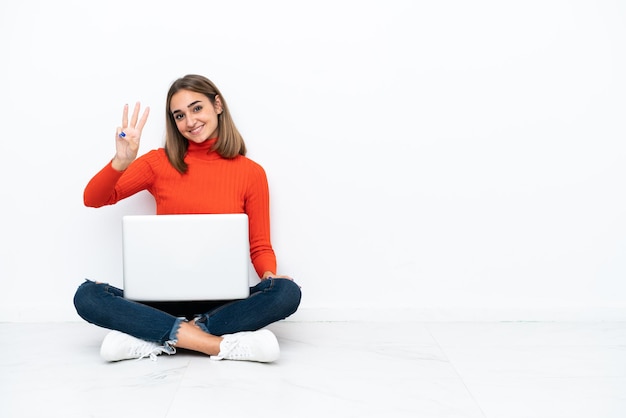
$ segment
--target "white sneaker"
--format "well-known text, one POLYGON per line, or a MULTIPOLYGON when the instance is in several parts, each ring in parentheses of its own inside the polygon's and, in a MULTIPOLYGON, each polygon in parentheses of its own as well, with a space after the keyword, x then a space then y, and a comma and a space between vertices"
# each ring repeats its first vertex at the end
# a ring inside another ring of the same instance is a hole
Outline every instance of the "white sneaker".
POLYGON ((174 347, 159 345, 153 342, 145 341, 117 331, 112 331, 107 334, 102 343, 100 353, 102 358, 111 362, 129 359, 141 359, 148 356, 154 361, 156 361, 156 356, 163 353, 172 354, 176 353, 174 347))
POLYGON ((256 361, 259 362, 272 362, 278 359, 280 351, 277 339, 271 331, 265 330, 250 332, 241 332, 233 334, 222 335, 223 339, 220 345, 220 353, 216 356, 211 356, 212 359, 219 360, 225 359, 230 360, 256 361))

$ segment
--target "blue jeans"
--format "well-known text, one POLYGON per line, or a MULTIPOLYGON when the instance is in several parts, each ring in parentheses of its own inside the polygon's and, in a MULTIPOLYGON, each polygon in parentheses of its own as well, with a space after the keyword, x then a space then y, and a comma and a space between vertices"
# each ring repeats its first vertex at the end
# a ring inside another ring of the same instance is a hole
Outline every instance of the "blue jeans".
POLYGON ((144 340, 162 344, 175 342, 180 323, 192 315, 196 318, 196 324, 206 332, 218 336, 243 331, 254 331, 292 315, 297 309, 301 299, 301 292, 299 286, 289 279, 266 279, 250 289, 250 297, 241 300, 206 303, 142 303, 124 299, 122 290, 105 283, 98 283, 88 280, 79 286, 74 297, 74 304, 78 314, 88 322, 106 328, 122 332, 144 340), (195 313, 193 309, 204 309, 195 313))

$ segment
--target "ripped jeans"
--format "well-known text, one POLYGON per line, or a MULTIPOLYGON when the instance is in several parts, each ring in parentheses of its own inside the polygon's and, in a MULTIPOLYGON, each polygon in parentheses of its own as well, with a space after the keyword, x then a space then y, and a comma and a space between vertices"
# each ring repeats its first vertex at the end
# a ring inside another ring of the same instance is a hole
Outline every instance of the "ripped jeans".
POLYGON ((299 286, 289 279, 266 279, 250 289, 250 296, 245 299, 232 301, 210 302, 152 303, 132 301, 124 298, 122 290, 105 283, 98 283, 88 280, 79 286, 74 297, 74 304, 78 314, 88 322, 106 328, 119 331, 141 339, 165 345, 176 342, 176 336, 181 323, 194 317, 198 326, 206 332, 218 336, 244 331, 254 331, 292 315, 297 309, 301 299, 301 292, 299 286))

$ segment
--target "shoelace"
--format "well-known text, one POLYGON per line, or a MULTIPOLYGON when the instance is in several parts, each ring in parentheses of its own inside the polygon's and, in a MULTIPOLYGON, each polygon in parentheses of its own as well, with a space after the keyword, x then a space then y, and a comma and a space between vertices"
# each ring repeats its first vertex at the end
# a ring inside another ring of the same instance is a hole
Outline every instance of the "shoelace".
POLYGON ((168 351, 164 347, 160 346, 155 346, 155 344, 150 342, 145 342, 140 345, 134 346, 132 349, 131 353, 133 357, 137 356, 137 360, 140 360, 144 358, 149 356, 152 361, 156 361, 158 355, 162 353, 166 353, 168 351))
POLYGON ((233 360, 242 359, 247 359, 251 357, 252 352, 251 347, 247 344, 242 344, 240 340, 236 340, 228 347, 228 351, 222 357, 233 360))

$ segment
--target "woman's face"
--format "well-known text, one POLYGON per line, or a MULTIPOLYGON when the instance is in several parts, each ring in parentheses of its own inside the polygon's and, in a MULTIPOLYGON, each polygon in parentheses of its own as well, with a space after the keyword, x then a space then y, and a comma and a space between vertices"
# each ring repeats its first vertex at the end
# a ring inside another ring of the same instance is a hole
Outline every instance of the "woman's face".
POLYGON ((200 93, 187 90, 180 90, 173 95, 170 101, 170 111, 174 118, 178 129, 182 135, 190 141, 197 143, 201 143, 208 139, 217 137, 218 131, 218 116, 222 111, 222 106, 219 96, 216 95, 215 104, 211 103, 208 97, 200 93))

